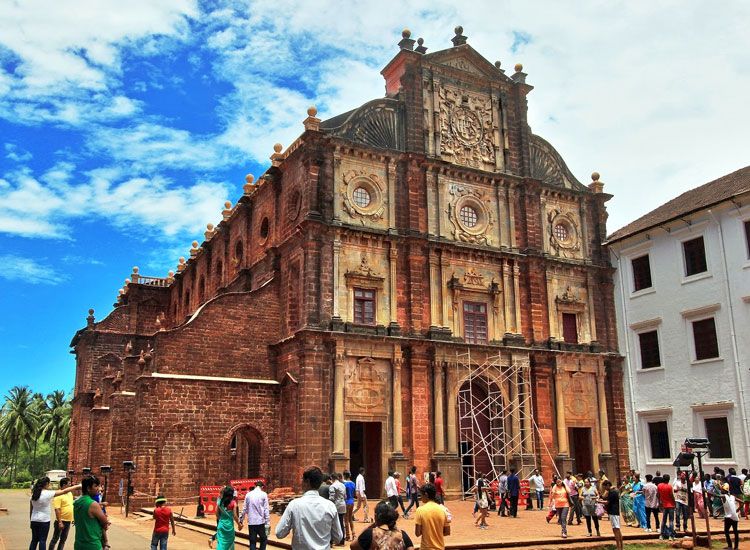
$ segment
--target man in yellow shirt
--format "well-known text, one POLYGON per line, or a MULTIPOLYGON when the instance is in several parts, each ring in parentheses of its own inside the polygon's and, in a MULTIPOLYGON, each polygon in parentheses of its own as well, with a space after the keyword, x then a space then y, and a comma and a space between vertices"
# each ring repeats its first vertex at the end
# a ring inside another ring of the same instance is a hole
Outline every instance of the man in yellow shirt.
POLYGON ((421 538, 420 550, 445 550, 445 545, 444 536, 450 535, 450 522, 446 508, 436 502, 437 496, 437 491, 436 486, 430 483, 426 483, 419 488, 420 497, 423 505, 416 510, 415 519, 415 528, 416 536, 421 538))
MULTIPOLYGON (((55 550, 57 544, 57 550, 64 550, 64 546, 73 520, 73 504, 74 498, 72 493, 68 492, 54 498, 53 502, 53 506, 55 513, 54 529, 53 536, 50 543, 50 550, 55 550)), ((66 477, 60 480, 59 485, 61 490, 70 485, 70 479, 66 477)))

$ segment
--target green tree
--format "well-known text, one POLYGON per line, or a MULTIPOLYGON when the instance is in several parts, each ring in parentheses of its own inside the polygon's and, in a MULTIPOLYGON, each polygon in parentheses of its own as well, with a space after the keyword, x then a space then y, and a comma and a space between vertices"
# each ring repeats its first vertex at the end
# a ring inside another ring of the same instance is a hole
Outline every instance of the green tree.
POLYGON ((65 392, 61 390, 56 390, 47 395, 46 405, 41 416, 40 429, 40 434, 44 441, 52 444, 53 454, 53 469, 58 467, 57 460, 60 443, 66 442, 71 418, 71 406, 70 402, 66 397, 65 392))
POLYGON ((32 406, 35 419, 34 422, 34 428, 32 436, 33 440, 33 451, 31 463, 29 468, 32 476, 37 476, 37 454, 40 431, 40 422, 47 407, 46 401, 41 393, 35 392, 32 397, 32 406))
POLYGON ((0 417, 0 438, 12 454, 11 473, 11 485, 15 480, 18 462, 18 454, 21 446, 29 447, 29 438, 36 432, 36 414, 34 410, 32 392, 27 386, 15 386, 8 394, 2 408, 2 417, 0 417))

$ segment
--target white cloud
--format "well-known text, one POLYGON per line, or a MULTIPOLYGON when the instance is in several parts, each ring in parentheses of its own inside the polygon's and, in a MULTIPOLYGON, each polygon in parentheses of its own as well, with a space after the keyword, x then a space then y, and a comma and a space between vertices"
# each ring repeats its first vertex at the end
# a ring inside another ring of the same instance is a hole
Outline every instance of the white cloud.
POLYGON ((68 279, 65 275, 57 273, 54 269, 35 260, 16 255, 0 255, 0 277, 10 281, 32 284, 56 285, 68 279))

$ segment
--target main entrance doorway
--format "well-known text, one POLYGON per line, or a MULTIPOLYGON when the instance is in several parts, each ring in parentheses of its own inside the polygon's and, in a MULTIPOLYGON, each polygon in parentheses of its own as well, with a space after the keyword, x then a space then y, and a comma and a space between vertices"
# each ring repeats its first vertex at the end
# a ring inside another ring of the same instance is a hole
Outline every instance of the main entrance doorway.
POLYGON ((575 460, 575 473, 581 473, 585 474, 590 471, 593 472, 592 434, 590 428, 569 428, 569 441, 571 453, 571 457, 575 460))
POLYGON ((365 469, 366 490, 369 498, 379 499, 382 492, 382 424, 378 422, 367 422, 351 421, 349 437, 350 445, 349 451, 350 461, 350 467, 353 479, 358 475, 359 469, 362 465, 365 469))

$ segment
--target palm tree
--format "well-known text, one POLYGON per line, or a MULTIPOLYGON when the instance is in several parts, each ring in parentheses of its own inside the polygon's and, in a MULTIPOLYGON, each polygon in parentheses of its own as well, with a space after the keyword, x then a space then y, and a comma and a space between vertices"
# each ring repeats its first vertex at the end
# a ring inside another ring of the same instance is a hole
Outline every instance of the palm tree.
POLYGON ((36 463, 38 443, 40 432, 40 422, 44 414, 47 405, 41 393, 37 392, 33 394, 32 401, 32 405, 35 417, 34 428, 32 435, 33 443, 33 452, 31 466, 31 473, 34 478, 37 474, 36 463))
POLYGON ((0 419, 0 437, 13 455, 11 474, 11 484, 15 482, 19 448, 23 444, 29 447, 28 437, 35 432, 36 414, 33 405, 32 391, 26 386, 15 386, 10 391, 2 408, 3 415, 0 419))
POLYGON ((69 401, 62 390, 56 390, 47 395, 46 405, 42 417, 40 427, 40 434, 45 442, 52 442, 53 450, 53 467, 57 467, 57 457, 60 440, 65 440, 69 429, 71 417, 71 406, 69 401))

